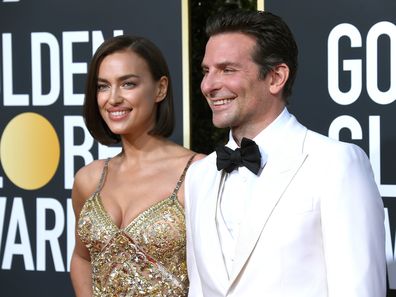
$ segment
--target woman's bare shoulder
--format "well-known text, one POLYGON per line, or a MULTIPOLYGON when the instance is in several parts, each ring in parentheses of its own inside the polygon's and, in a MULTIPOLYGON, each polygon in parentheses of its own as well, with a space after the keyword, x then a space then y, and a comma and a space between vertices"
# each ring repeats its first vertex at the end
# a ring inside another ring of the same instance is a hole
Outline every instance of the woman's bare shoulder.
POLYGON ((82 167, 76 172, 75 177, 75 181, 87 181, 100 178, 101 172, 103 171, 105 164, 106 160, 96 160, 82 167))
POLYGON ((192 158, 192 162, 198 161, 199 160, 205 157, 207 155, 202 154, 186 148, 182 146, 179 146, 179 150, 177 150, 177 153, 175 153, 174 157, 182 159, 184 159, 185 160, 181 162, 184 163, 192 158))
POLYGON ((100 181, 101 176, 105 165, 105 160, 96 160, 80 168, 75 174, 72 192, 72 196, 73 200, 85 200, 92 195, 95 191, 100 181))

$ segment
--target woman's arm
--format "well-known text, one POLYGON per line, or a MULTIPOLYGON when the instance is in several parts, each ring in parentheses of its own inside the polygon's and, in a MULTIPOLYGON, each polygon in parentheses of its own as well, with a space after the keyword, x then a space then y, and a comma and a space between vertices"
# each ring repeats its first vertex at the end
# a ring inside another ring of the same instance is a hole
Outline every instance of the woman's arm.
POLYGON ((90 257, 89 252, 85 245, 81 241, 77 232, 78 221, 81 210, 86 200, 92 192, 88 189, 87 185, 92 184, 88 181, 89 177, 86 166, 85 168, 80 169, 75 176, 72 192, 72 203, 76 221, 75 236, 75 247, 71 259, 70 274, 72 283, 76 296, 77 297, 88 297, 92 296, 92 281, 90 257))

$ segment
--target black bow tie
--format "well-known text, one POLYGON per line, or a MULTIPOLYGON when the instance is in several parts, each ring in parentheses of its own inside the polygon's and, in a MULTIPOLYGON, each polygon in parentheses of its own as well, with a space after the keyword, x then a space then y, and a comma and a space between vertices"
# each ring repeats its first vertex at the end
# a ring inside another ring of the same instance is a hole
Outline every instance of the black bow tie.
POLYGON ((254 141, 247 138, 243 138, 241 142, 241 147, 233 150, 225 146, 219 146, 216 148, 217 160, 217 169, 220 170, 224 169, 228 173, 232 172, 235 169, 240 166, 244 166, 257 175, 260 169, 261 165, 261 157, 259 149, 257 145, 254 141))

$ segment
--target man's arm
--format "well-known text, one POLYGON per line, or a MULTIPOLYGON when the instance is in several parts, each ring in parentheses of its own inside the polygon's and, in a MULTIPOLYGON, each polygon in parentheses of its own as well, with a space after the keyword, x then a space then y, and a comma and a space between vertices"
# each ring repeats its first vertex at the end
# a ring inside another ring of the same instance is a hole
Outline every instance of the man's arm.
POLYGON ((339 297, 343 296, 354 297, 386 297, 386 271, 384 221, 384 209, 382 200, 375 182, 369 160, 366 155, 359 147, 352 145, 345 145, 336 154, 334 160, 330 160, 330 165, 325 175, 328 179, 323 182, 323 196, 321 200, 321 212, 323 240, 327 271, 329 297, 339 297))

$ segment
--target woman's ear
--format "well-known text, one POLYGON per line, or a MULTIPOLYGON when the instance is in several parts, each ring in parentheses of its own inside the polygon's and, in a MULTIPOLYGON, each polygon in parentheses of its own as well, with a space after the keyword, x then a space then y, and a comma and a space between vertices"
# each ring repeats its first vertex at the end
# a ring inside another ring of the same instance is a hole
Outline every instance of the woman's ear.
POLYGON ((271 76, 271 81, 269 90, 273 95, 277 95, 283 92, 283 89, 289 77, 289 68, 285 63, 281 63, 271 70, 270 74, 271 76))
POLYGON ((169 77, 163 76, 159 79, 158 84, 158 86, 156 99, 155 102, 159 102, 165 99, 165 98, 167 94, 169 81, 168 78, 169 77))

